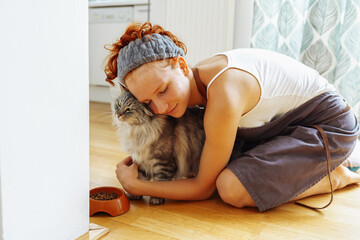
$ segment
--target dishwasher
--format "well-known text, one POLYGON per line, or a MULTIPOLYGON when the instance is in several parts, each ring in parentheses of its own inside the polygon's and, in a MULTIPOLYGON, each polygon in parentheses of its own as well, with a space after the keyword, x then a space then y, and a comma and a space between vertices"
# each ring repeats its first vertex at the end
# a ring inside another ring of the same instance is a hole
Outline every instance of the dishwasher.
POLYGON ((119 0, 115 1, 107 0, 90 0, 89 3, 89 85, 89 95, 90 101, 105 102, 110 102, 109 83, 105 82, 106 76, 104 72, 105 59, 109 52, 103 46, 114 42, 121 37, 128 25, 133 22, 137 22, 142 23, 148 21, 149 15, 149 0, 119 0))

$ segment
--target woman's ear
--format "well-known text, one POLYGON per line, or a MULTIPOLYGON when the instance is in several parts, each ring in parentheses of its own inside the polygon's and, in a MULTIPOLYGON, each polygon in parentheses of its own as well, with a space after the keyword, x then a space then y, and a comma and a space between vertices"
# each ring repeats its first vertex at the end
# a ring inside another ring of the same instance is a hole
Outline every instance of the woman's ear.
POLYGON ((183 71, 185 76, 188 76, 189 72, 189 68, 185 60, 182 56, 179 56, 177 59, 179 65, 181 70, 183 71))

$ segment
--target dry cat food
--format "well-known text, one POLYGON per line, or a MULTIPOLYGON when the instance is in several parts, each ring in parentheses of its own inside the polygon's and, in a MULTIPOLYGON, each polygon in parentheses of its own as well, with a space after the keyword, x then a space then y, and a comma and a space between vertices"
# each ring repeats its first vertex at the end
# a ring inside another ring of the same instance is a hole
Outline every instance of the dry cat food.
POLYGON ((90 194, 90 198, 94 200, 98 200, 102 201, 111 200, 118 198, 118 195, 115 193, 114 192, 108 193, 101 191, 96 193, 90 194))

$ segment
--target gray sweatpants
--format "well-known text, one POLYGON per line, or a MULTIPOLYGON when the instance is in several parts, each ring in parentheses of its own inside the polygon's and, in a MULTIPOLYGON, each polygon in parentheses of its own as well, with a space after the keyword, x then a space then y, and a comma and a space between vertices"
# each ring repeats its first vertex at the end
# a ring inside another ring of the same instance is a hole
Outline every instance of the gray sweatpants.
POLYGON ((360 127, 358 121, 352 111, 343 112, 347 105, 341 97, 334 92, 326 92, 312 99, 295 109, 276 119, 262 126, 253 128, 238 128, 237 141, 245 141, 245 152, 240 152, 235 146, 227 167, 236 175, 252 197, 260 211, 264 211, 290 201, 297 196, 314 185, 327 175, 327 165, 323 139, 318 130, 310 125, 317 125, 323 129, 329 141, 331 171, 340 165, 350 154, 355 146, 356 140, 360 133, 360 127))

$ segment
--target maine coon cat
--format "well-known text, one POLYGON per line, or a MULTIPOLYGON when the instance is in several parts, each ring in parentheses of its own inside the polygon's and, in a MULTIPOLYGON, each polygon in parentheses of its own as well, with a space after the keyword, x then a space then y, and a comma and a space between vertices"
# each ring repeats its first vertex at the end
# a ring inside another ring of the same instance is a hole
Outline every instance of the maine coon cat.
MULTIPOLYGON (((145 180, 149 180, 159 181, 195 177, 198 171, 200 158, 205 138, 203 123, 203 118, 204 110, 197 108, 189 108, 181 118, 175 118, 164 115, 156 115, 146 106, 138 101, 132 94, 117 84, 114 86, 121 91, 112 101, 112 107, 114 122, 119 136, 122 149, 131 155, 134 162, 138 163, 138 178, 145 180)), ((150 204, 163 204, 166 199, 154 197, 150 197, 150 204)), ((129 199, 139 199, 143 196, 135 196, 128 194, 129 199)))

